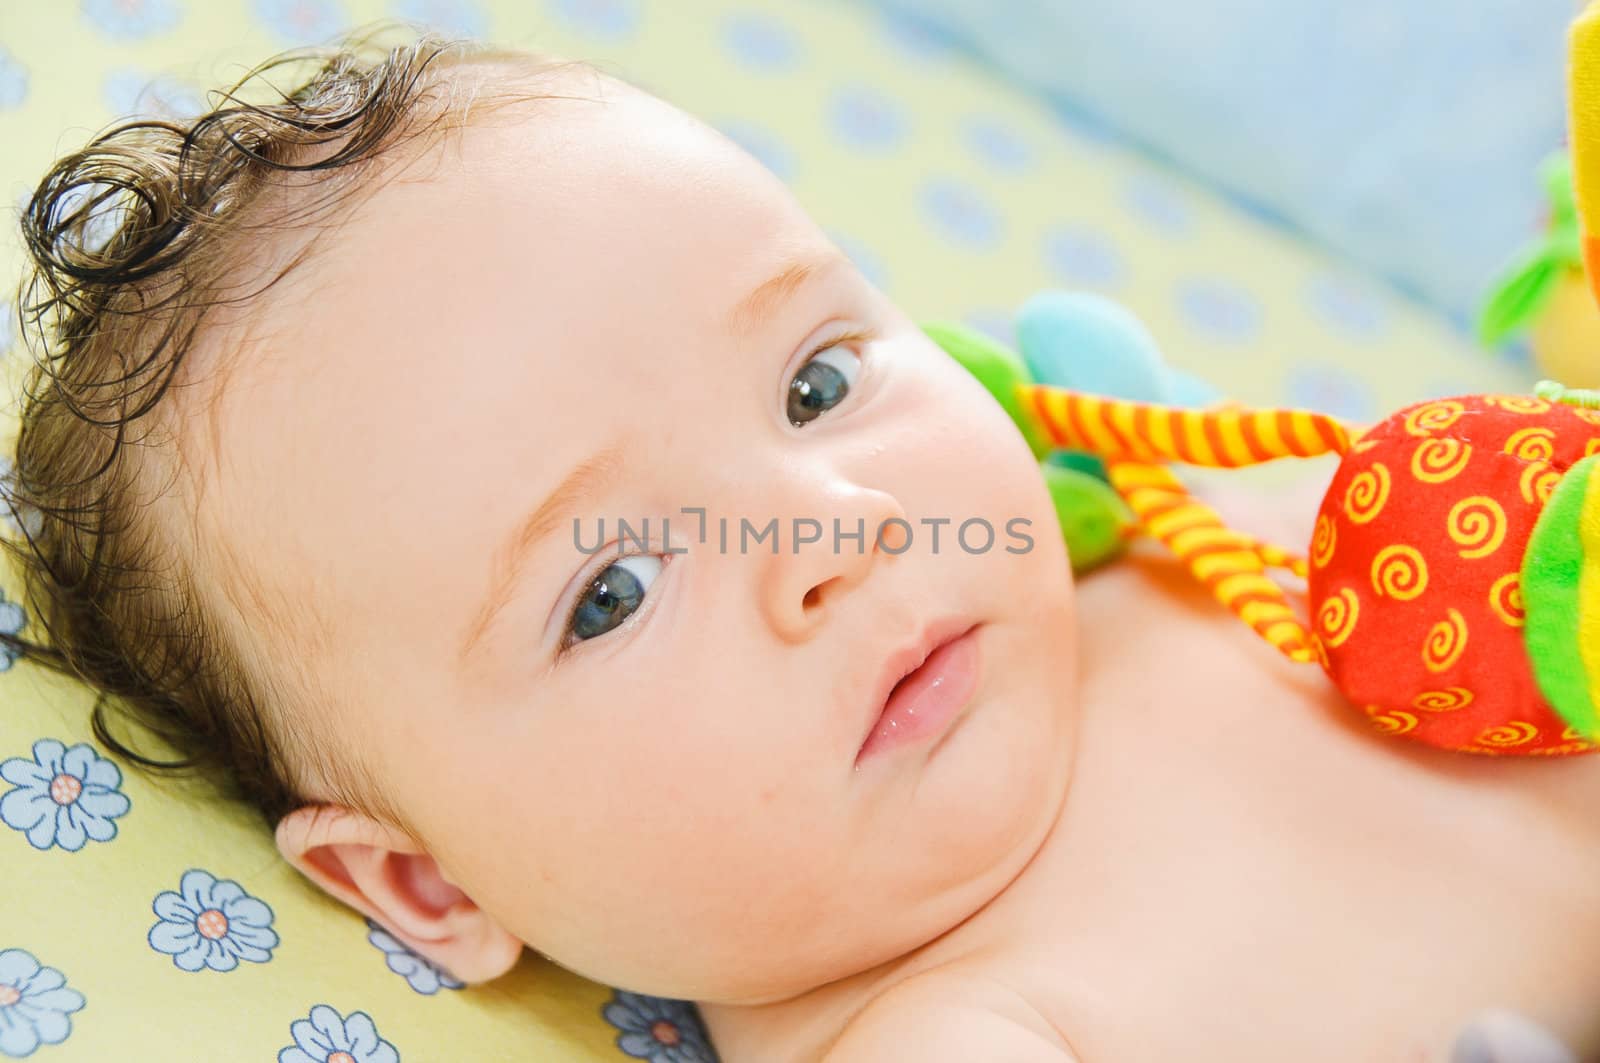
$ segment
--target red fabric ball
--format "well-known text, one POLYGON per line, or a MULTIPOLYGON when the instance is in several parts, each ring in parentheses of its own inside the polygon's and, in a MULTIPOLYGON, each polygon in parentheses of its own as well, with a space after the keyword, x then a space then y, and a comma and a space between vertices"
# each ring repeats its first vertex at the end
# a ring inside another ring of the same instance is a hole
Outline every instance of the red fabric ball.
POLYGON ((1364 709, 1375 728, 1442 748, 1485 754, 1570 754, 1600 748, 1581 740, 1540 696, 1524 647, 1520 570, 1528 538, 1555 484, 1568 466, 1600 447, 1600 413, 1526 396, 1471 396, 1420 403, 1400 411, 1365 434, 1345 456, 1322 502, 1311 546, 1309 586, 1312 628, 1325 671, 1345 696, 1364 709))

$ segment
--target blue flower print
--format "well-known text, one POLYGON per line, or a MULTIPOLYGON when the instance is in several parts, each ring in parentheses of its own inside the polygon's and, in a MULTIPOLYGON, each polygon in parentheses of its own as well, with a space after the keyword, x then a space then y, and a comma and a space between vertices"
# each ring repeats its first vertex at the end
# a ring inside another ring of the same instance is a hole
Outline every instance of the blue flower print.
POLYGON ((686 1001, 652 997, 614 989, 612 1000, 602 1009, 603 1018, 620 1031, 616 1042, 620 1050, 629 1056, 655 1063, 718 1063, 694 1005, 686 1001))
POLYGON ((782 22, 768 13, 740 12, 730 16, 723 22, 722 39, 725 47, 740 63, 757 70, 774 72, 788 69, 795 65, 799 57, 800 48, 792 34, 782 22))
MULTIPOLYGON (((42 529, 42 513, 30 507, 19 507, 15 500, 14 487, 14 465, 9 457, 0 454, 0 524, 12 538, 22 539, 25 527, 28 533, 36 537, 42 529)), ((0 312, 0 327, 4 326, 5 313, 0 312)), ((4 351, 4 342, 0 339, 0 351, 4 351)))
POLYGON ((393 8, 395 14, 399 17, 442 29, 459 36, 480 38, 488 35, 488 19, 481 5, 473 0, 397 0, 393 8))
POLYGON ((1130 211, 1164 234, 1175 237, 1183 236, 1190 230, 1191 222, 1189 207, 1179 190, 1169 183, 1150 174, 1141 173, 1131 177, 1123 189, 1122 201, 1130 211))
POLYGON ((255 7, 258 18, 283 38, 298 43, 321 41, 331 37, 348 21, 341 5, 333 0, 256 0, 255 7))
POLYGON ((368 941, 384 953, 390 970, 404 977, 413 990, 422 995, 432 995, 442 988, 461 989, 465 984, 442 968, 412 951, 381 926, 369 918, 365 920, 369 930, 368 941))
POLYGON ((290 1027, 295 1045, 283 1048, 278 1055, 278 1063, 399 1063, 401 1057, 394 1045, 380 1037, 372 1020, 365 1012, 355 1011, 346 1019, 330 1006, 319 1004, 312 1008, 307 1019, 296 1020, 290 1027))
POLYGON ((612 42, 618 42, 633 36, 639 28, 641 13, 638 0, 553 0, 554 15, 580 32, 612 42))
MULTIPOLYGON (((3 591, 0 591, 0 632, 14 636, 18 634, 26 624, 26 615, 21 605, 7 600, 3 591)), ((9 671, 20 655, 18 651, 7 644, 0 644, 0 672, 9 671)))
POLYGON ((1195 331, 1209 335, 1211 339, 1243 343, 1255 338, 1261 326, 1262 312, 1260 304, 1250 293, 1234 283, 1218 278, 1201 278, 1186 279, 1179 286, 1177 294, 1180 312, 1195 331))
MULTIPOLYGON (((25 67, 12 56, 4 47, 0 47, 0 110, 20 107, 26 99, 28 90, 28 73, 25 67)), ((4 340, 0 339, 0 350, 5 346, 4 340)))
POLYGON ((1314 277, 1307 283, 1306 298, 1311 308, 1321 320, 1335 330, 1355 339, 1372 339, 1381 335, 1386 325, 1386 316, 1384 304, 1369 288, 1343 276, 1324 273, 1314 277))
POLYGON ((118 115, 151 115, 164 118, 192 118, 204 111, 204 103, 198 91, 176 79, 162 76, 152 77, 139 69, 122 67, 107 72, 102 82, 102 97, 108 109, 118 115))
POLYGON ((121 772, 113 762, 97 755, 91 746, 84 742, 69 748, 55 739, 40 739, 32 746, 32 758, 14 757, 0 763, 0 777, 14 786, 0 800, 0 820, 13 829, 23 832, 32 846, 43 851, 55 846, 72 853, 81 850, 88 840, 109 841, 118 833, 114 820, 129 811, 130 800, 120 792, 121 772))
POLYGON ((993 338, 1010 348, 1017 349, 1017 340, 1015 324, 1010 313, 1002 309, 992 308, 982 308, 966 314, 964 321, 966 325, 993 338))
POLYGON ((979 115, 970 117, 963 123, 963 139, 969 151, 978 159, 1001 173, 1018 174, 1028 171, 1034 163, 1034 153, 1031 145, 1002 121, 994 117, 979 115))
POLYGON ((175 967, 193 973, 205 967, 218 971, 232 971, 241 959, 258 963, 267 962, 280 937, 270 928, 274 917, 271 907, 246 893, 235 881, 218 879, 204 870, 190 869, 182 876, 179 892, 164 891, 156 896, 151 907, 161 920, 149 930, 148 941, 153 950, 172 956, 175 967))
POLYGON ((852 84, 841 87, 834 92, 828 106, 828 122, 836 137, 846 145, 864 152, 881 152, 893 149, 903 141, 907 132, 907 121, 899 104, 884 92, 870 85, 852 84))
POLYGON ((1290 369, 1287 385, 1288 400, 1292 406, 1324 412, 1358 423, 1371 421, 1378 412, 1378 400, 1365 377, 1337 364, 1297 364, 1290 369))
POLYGON ((1056 276, 1072 286, 1114 290, 1123 283, 1127 271, 1123 256, 1113 239, 1098 229, 1084 224, 1066 224, 1047 230, 1044 236, 1044 257, 1047 265, 1056 276))
POLYGON ((182 20, 183 10, 176 0, 83 0, 82 9, 86 18, 112 39, 122 41, 133 41, 163 33, 176 27, 182 20))
POLYGON ((71 1034, 70 1014, 84 1008, 85 999, 81 993, 65 986, 65 977, 56 969, 43 966, 27 951, 17 948, 0 949, 0 1054, 14 1058, 23 1058, 32 1054, 39 1045, 59 1044, 71 1034))
POLYGON ((934 228, 952 242, 971 250, 988 249, 998 243, 1001 235, 1002 221, 998 213, 975 187, 952 178, 932 177, 923 182, 920 198, 923 212, 934 228))

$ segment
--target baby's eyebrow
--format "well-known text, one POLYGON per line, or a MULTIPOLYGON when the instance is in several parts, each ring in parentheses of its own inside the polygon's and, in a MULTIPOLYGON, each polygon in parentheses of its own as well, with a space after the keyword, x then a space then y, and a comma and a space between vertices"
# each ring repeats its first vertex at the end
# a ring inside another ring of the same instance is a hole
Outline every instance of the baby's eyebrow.
POLYGON ((755 333, 785 300, 813 275, 848 262, 837 249, 829 248, 792 261, 777 273, 758 286, 735 305, 729 316, 728 325, 729 332, 736 337, 744 337, 755 333))
POLYGON ((491 572, 491 590, 473 621, 467 627, 460 646, 457 663, 464 669, 473 653, 509 601, 521 577, 522 568, 536 545, 564 523, 587 500, 615 479, 622 467, 622 449, 612 444, 575 465, 545 500, 518 523, 493 556, 491 572))

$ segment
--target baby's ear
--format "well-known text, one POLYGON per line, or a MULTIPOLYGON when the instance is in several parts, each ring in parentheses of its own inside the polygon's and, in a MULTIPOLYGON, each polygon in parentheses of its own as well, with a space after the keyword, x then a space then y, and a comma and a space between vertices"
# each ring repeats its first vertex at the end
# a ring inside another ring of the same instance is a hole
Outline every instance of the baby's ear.
POLYGON ((419 847, 409 836, 350 808, 332 804, 301 807, 279 821, 275 841, 284 858, 330 895, 370 917, 408 947, 467 983, 490 981, 512 969, 524 946, 445 877, 436 860, 419 847))

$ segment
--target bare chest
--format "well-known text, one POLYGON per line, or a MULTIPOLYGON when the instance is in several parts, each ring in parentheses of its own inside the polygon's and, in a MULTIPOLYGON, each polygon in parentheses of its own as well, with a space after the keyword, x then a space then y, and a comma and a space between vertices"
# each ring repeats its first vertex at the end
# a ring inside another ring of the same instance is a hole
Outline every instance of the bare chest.
POLYGON ((1129 572, 1083 595, 1089 613, 1099 600, 1146 603, 1085 627, 1084 659, 1107 662, 1085 676, 1075 781, 1060 822, 1029 870, 969 928, 1005 945, 987 952, 995 974, 1032 1002, 1086 1060, 1443 1060, 1458 1028, 1483 1009, 1512 1007, 1548 1024, 1588 1058, 1600 1049, 1600 814, 1600 755, 1563 760, 1478 758, 1439 753, 1371 733, 1360 713, 1339 701, 1316 670, 1282 663, 1249 635, 1218 622, 1180 585, 1157 592, 1148 573, 1129 572))

